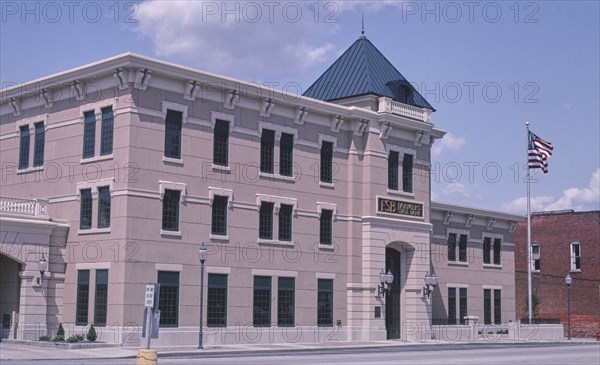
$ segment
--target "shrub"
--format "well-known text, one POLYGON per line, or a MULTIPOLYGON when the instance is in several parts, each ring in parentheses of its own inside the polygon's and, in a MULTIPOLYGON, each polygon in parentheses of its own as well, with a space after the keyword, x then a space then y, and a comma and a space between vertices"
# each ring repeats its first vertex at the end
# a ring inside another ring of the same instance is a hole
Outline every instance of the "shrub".
POLYGON ((500 330, 499 330, 495 333, 498 334, 508 334, 508 329, 502 329, 500 330))
POLYGON ((85 337, 84 336, 83 334, 76 334, 75 337, 76 337, 78 341, 83 341, 85 337))
POLYGON ((91 341, 95 341, 97 337, 95 329, 92 323, 91 325, 90 323, 90 327, 88 331, 87 336, 86 335, 87 340, 91 341))
POLYGON ((46 335, 42 336, 40 336, 39 339, 39 341, 50 341, 51 339, 51 337, 46 335))
POLYGON ((64 335, 58 335, 54 337, 53 341, 55 342, 60 341, 64 341, 64 335))
POLYGON ((74 335, 75 336, 71 336, 66 340, 71 343, 75 343, 79 341, 78 336, 74 335))
POLYGON ((64 340, 65 331, 63 327, 62 323, 59 323, 59 326, 57 330, 56 337, 62 336, 64 340))

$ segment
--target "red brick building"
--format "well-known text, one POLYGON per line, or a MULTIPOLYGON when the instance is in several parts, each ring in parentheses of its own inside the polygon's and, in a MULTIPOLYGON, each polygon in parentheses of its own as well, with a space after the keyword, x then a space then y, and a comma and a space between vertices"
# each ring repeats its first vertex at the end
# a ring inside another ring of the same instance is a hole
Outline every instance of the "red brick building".
MULTIPOLYGON (((555 318, 565 325, 565 335, 567 328, 567 288, 564 280, 568 272, 572 276, 571 293, 571 337, 590 337, 595 336, 596 331, 600 331, 600 211, 577 212, 565 211, 534 213, 531 218, 533 264, 532 268, 534 301, 539 303, 534 310, 534 318, 555 318)), ((516 310, 517 318, 526 318, 528 314, 527 305, 527 221, 518 223, 515 233, 516 246, 515 251, 516 310)))

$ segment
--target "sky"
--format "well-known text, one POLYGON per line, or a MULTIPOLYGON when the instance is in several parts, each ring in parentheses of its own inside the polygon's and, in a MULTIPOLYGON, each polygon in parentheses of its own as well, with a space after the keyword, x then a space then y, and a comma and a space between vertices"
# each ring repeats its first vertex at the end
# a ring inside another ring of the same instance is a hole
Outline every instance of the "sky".
POLYGON ((448 133, 434 144, 432 160, 432 198, 437 201, 522 214, 526 212, 526 121, 537 135, 555 146, 547 174, 537 173, 531 178, 532 211, 573 209, 580 211, 600 209, 600 2, 596 1, 262 1, 4 1, 0 2, 0 81, 3 88, 127 52, 133 52, 209 72, 277 87, 306 89, 359 37, 363 15, 366 36, 421 93, 437 111, 432 115, 434 124, 448 133))

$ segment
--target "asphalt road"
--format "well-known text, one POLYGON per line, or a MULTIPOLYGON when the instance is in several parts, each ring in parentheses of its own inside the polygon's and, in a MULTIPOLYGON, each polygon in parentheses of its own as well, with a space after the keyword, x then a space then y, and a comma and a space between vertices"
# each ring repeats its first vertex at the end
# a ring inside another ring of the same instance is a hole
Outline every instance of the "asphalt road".
MULTIPOLYGON (((321 364, 325 365, 348 364, 374 364, 378 365, 395 364, 417 364, 432 365, 477 364, 494 365, 517 364, 540 365, 600 365, 600 344, 563 344, 499 345, 446 345, 418 347, 412 346, 410 348, 401 346, 378 348, 330 349, 310 351, 273 351, 257 354, 240 353, 234 354, 205 353, 192 357, 179 357, 159 358, 159 365, 213 364, 218 365, 235 364, 262 365, 321 364)), ((2 365, 84 365, 118 364, 131 365, 136 363, 136 359, 109 359, 105 360, 66 360, 2 361, 2 365)))

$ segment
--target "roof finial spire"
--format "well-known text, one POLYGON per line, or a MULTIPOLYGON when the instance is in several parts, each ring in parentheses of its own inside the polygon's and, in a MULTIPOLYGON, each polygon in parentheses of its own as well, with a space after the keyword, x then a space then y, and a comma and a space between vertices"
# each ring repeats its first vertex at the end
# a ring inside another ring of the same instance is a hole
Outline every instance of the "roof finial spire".
POLYGON ((364 33, 365 35, 364 19, 364 12, 362 12, 361 15, 362 28, 361 29, 361 38, 364 38, 365 37, 364 33))

